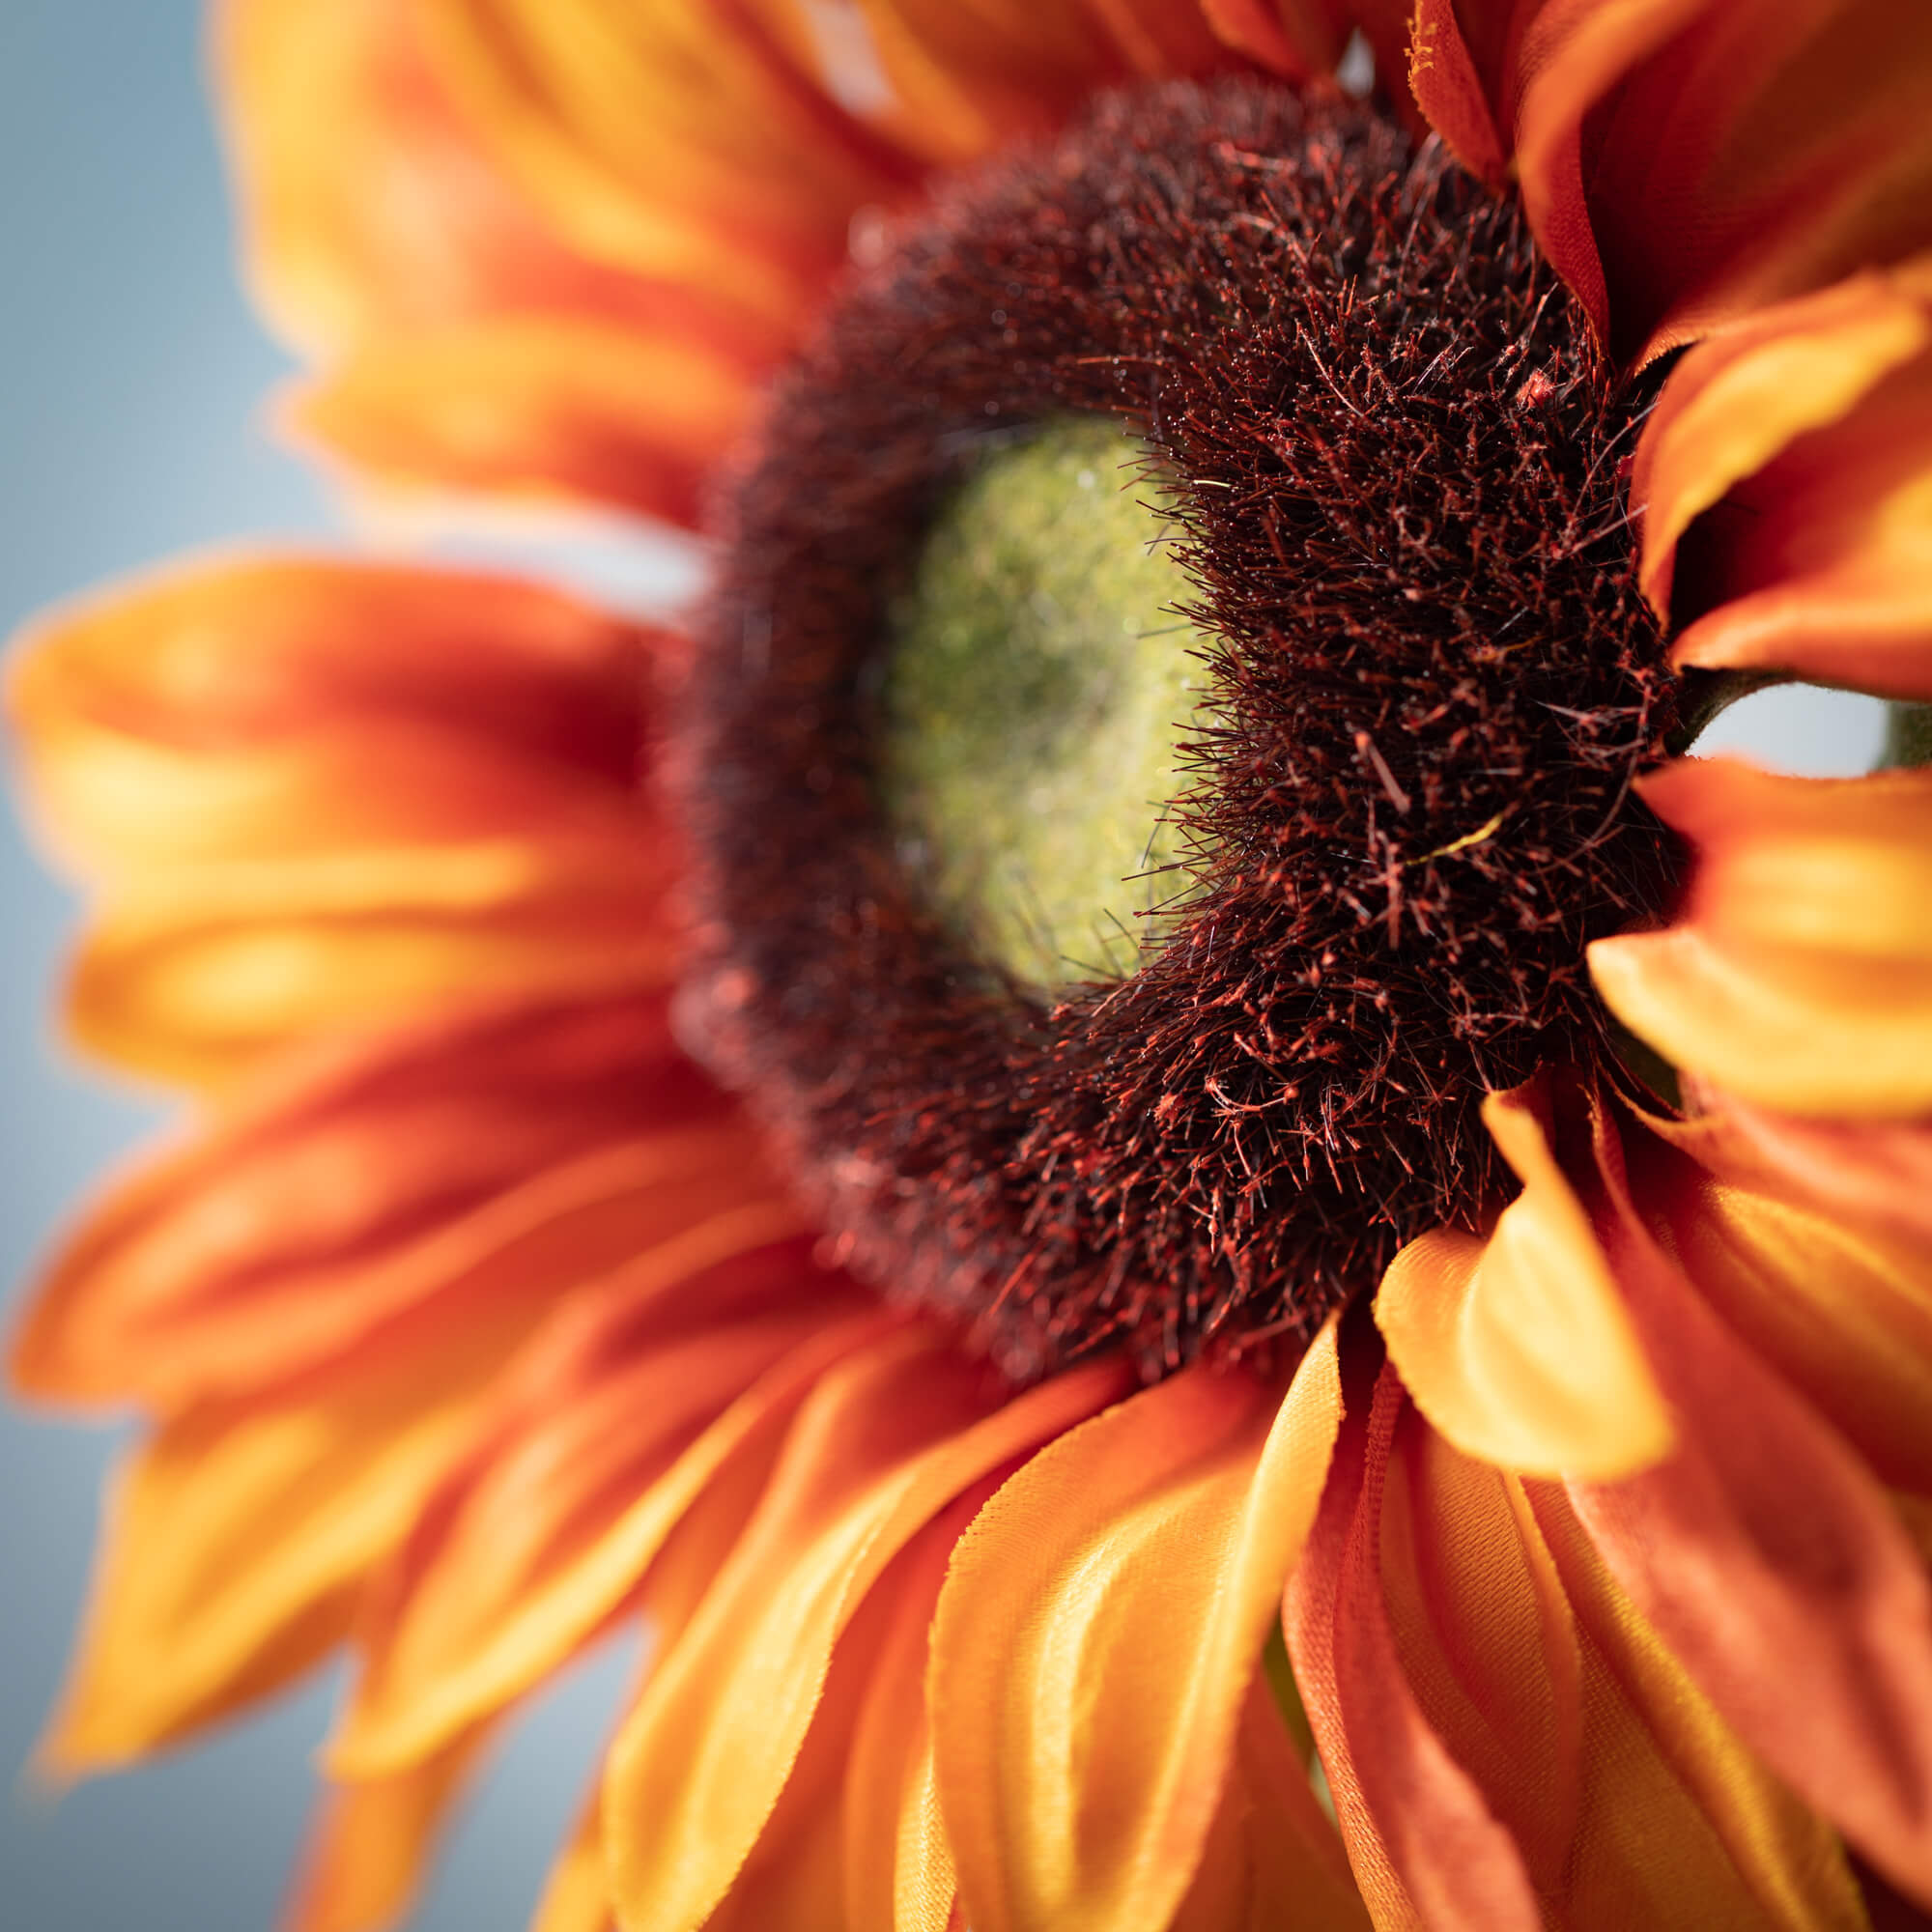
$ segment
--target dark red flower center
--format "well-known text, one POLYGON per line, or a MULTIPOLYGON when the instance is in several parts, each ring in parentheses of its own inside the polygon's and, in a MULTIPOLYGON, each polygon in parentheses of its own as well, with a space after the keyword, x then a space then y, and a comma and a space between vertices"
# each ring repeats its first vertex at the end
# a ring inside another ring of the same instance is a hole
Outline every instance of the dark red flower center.
POLYGON ((1582 960, 1589 940, 1657 915, 1671 890, 1674 848, 1630 790, 1675 723, 1659 630, 1637 594, 1621 479, 1639 400, 1619 387, 1510 200, 1497 198, 1362 106, 1233 83, 1169 86, 1105 99, 1065 137, 951 185, 923 216, 886 236, 779 388, 760 446, 723 505, 724 564, 684 703, 674 780, 696 852, 692 1037, 776 1129, 844 1260, 886 1292, 964 1317, 1019 1378, 1124 1343, 1152 1376, 1210 1350, 1236 1355, 1301 1339, 1429 1225, 1477 1225, 1508 1190, 1479 1115, 1481 1096, 1550 1062, 1607 1062, 1607 1032, 1582 960), (1209 689, 1182 740, 1177 870, 1158 940, 1129 975, 1037 993, 976 951, 905 858, 883 799, 881 687, 923 546, 993 433, 1022 437, 1073 413, 1114 418, 1143 440, 1162 468, 1209 689))

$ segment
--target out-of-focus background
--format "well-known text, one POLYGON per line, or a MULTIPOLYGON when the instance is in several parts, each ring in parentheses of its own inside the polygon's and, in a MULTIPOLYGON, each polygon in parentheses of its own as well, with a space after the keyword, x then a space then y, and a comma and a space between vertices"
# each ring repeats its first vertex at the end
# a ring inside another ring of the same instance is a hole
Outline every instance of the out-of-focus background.
MULTIPOLYGON (((325 489, 266 432, 263 400, 290 366, 250 317, 236 272, 218 149, 203 82, 198 0, 6 0, 0 11, 0 630, 50 601, 157 559, 242 536, 342 546, 346 526, 325 489)), ((254 1932, 271 1925, 309 1798, 308 1756, 327 1724, 334 1685, 325 1680, 268 1715, 151 1767, 46 1798, 24 1774, 82 1597, 99 1492, 121 1435, 112 1428, 69 1428, 12 1409, 0 1414, 0 1921, 14 1932, 254 1932)), ((98 1175, 163 1119, 158 1102, 85 1071, 61 1050, 45 1016, 74 908, 5 819, 0 838, 0 1272, 13 1294, 50 1234, 98 1175)), ((512 1932, 524 1923, 621 1691, 623 1660, 611 1656, 568 1680, 527 1721, 457 1836, 418 1922, 430 1932, 512 1932)), ((1879 741, 1878 707, 1832 693, 1766 693, 1731 712, 1708 743, 1740 743, 1785 769, 1822 773, 1864 770, 1879 741)), ((657 544, 606 531, 561 552, 526 540, 516 550, 632 604, 665 602, 690 583, 689 563, 657 544)))

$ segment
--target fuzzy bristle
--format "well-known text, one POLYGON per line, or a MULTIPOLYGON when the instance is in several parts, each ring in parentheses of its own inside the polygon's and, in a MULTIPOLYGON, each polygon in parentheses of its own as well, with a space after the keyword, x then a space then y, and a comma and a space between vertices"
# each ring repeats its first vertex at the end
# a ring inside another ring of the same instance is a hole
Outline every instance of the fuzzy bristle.
POLYGON ((1551 1062, 1601 1063, 1608 1048, 1582 957, 1589 940, 1658 915, 1673 889, 1675 847, 1630 791, 1674 722, 1660 633, 1637 592, 1621 479, 1640 398, 1620 391, 1515 208, 1353 103, 1233 82, 1115 96, 1053 146, 1004 160, 884 241, 779 392, 760 449, 723 504, 724 571, 683 706, 675 780, 696 850, 698 964, 688 1010, 708 1057, 772 1122, 847 1262, 886 1291, 966 1318, 1018 1378, 1123 1343, 1152 1376, 1208 1350, 1241 1355, 1297 1342, 1427 1226, 1479 1224, 1507 1183, 1478 1115, 1482 1095, 1551 1062), (1158 453, 1215 679, 1207 720, 1184 742, 1186 860, 1141 971, 1039 1008, 959 950, 900 872, 877 800, 874 700, 889 613, 946 490, 989 431, 1009 435, 1075 411, 1115 415, 1158 453))

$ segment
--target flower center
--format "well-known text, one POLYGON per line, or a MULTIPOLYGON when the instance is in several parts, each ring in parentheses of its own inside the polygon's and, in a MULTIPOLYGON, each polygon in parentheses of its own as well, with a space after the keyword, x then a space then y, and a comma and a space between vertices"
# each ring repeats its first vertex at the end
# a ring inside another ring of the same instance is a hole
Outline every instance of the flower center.
POLYGON ((1154 1376, 1205 1351, 1247 1355, 1300 1339, 1427 1226, 1479 1223, 1507 1186, 1479 1117, 1481 1095, 1552 1061, 1612 1064, 1583 948, 1665 906, 1677 855, 1630 787, 1676 722, 1660 636, 1638 594, 1619 475, 1641 399, 1620 393, 1516 211, 1363 108, 1246 83, 1155 88, 1106 99, 1054 146, 1003 159, 883 240, 779 388, 761 442, 726 502, 724 567, 683 708, 673 777, 695 849, 696 963, 685 1005, 693 1042, 775 1128, 845 1260, 891 1293, 965 1317, 1016 1378, 1122 1344, 1154 1376), (1118 490, 1132 436, 1159 469, 1118 490), (1089 938, 1114 922, 1134 937, 1101 957, 1089 938))
POLYGON ((938 519, 890 627, 879 763, 886 814, 900 836, 899 862, 960 943, 1045 995, 1070 983, 1125 977, 1159 931, 1158 909, 1179 882, 1179 838, 1170 807, 1182 788, 1176 724, 1191 717, 1209 679, 1197 652, 1206 640, 1174 608, 1192 588, 1170 555, 1178 523, 1146 507, 1159 493, 1142 451, 1102 417, 1067 417, 980 460, 938 519))

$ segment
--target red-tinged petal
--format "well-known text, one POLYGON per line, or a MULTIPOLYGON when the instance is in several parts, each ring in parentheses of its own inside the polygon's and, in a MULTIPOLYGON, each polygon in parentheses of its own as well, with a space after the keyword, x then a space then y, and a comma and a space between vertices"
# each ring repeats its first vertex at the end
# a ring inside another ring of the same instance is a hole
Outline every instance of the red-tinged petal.
POLYGON ((1932 69, 1932 17, 1913 0, 1797 0, 1769 11, 1755 0, 1635 0, 1613 8, 1589 0, 1549 0, 1523 31, 1502 84, 1525 209, 1546 253, 1586 304, 1618 359, 1644 359, 1776 299, 1827 285, 1862 267, 1894 261, 1924 245, 1932 226, 1932 129, 1922 109, 1926 75, 1932 69))
POLYGON ((779 1308, 727 1321, 730 1270, 713 1269, 679 1284, 679 1301, 704 1307, 712 1319, 700 1332, 679 1336, 673 1311, 650 1304, 659 1333, 603 1294, 527 1364, 473 1453, 428 1504, 358 1635, 367 1662, 329 1759, 337 1776, 372 1778, 400 1769, 539 1685, 634 1602, 648 1568, 696 1501, 733 1461, 768 1463, 790 1414, 827 1370, 894 1324, 894 1318, 811 1273, 792 1257, 779 1308))
POLYGON ((1559 1488, 1533 1482, 1523 1486, 1574 1617, 1581 1649, 1585 1726, 1583 1803, 1591 1827, 1577 1841, 1571 1889, 1578 1924, 1686 1925, 1765 1923, 1797 1932, 1864 1932, 1858 1889, 1835 1835, 1742 1744, 1606 1571, 1559 1488))
POLYGON ((1523 1471, 1617 1476, 1652 1464, 1670 1449, 1671 1423, 1586 1215, 1549 1150, 1535 1089, 1487 1098, 1484 1121, 1524 1186, 1486 1238, 1444 1228, 1424 1235, 1398 1253, 1378 1290, 1374 1312, 1397 1369, 1424 1414, 1457 1447, 1488 1463, 1523 1471))
POLYGON ((1630 1148, 1632 1192, 1702 1297, 1753 1351, 1816 1406, 1888 1485, 1932 1496, 1932 1252, 1921 1239, 1884 1238, 1853 1231, 1837 1219, 1713 1179, 1689 1158, 1645 1136, 1630 1148))
POLYGON ((1200 0, 1201 11, 1209 27, 1224 43, 1284 79, 1301 80, 1333 68, 1341 53, 1347 28, 1346 9, 1327 0, 1200 0))
POLYGON ((1289 1925, 1300 1932, 1368 1932, 1371 1920, 1353 1883, 1338 1833, 1314 1796, 1307 1764, 1297 1750, 1263 1674, 1250 1681, 1226 1785, 1193 1883, 1171 1922, 1170 1932, 1274 1932, 1289 1925))
POLYGON ((1393 1369, 1384 1363, 1370 1397, 1359 1378, 1348 1387, 1349 1404, 1323 1501, 1306 1552, 1288 1586, 1283 1622, 1299 1690, 1312 1723, 1357 1883, 1378 1929, 1463 1927, 1490 1932, 1541 1927, 1542 1916, 1519 1849, 1472 1778, 1456 1762, 1427 1719, 1406 1675, 1381 1586, 1381 1517, 1388 1463, 1406 1395, 1393 1369))
POLYGON ((1631 497, 1643 515, 1642 586, 1658 611, 1668 615, 1676 547, 1691 523, 1799 439, 1839 421, 1889 376, 1919 355, 1932 338, 1932 290, 1923 270, 1869 270, 1831 289, 1761 311, 1690 350, 1674 369, 1645 425, 1632 476, 1631 497))
POLYGON ((1502 30, 1507 21, 1507 10, 1459 6, 1456 0, 1416 0, 1406 71, 1410 91, 1429 124, 1466 169, 1493 184, 1501 184, 1507 168, 1505 142, 1498 130, 1498 113, 1503 92, 1502 30))
POLYGON ((140 1170, 98 1203, 52 1262, 14 1344, 14 1374, 33 1394, 74 1402, 139 1396, 167 1408, 208 1392, 266 1384, 356 1342, 413 1302, 523 1275, 532 1295, 620 1263, 707 1212, 771 1195, 753 1139, 721 1096, 669 1048, 662 1007, 646 1000, 602 1007, 483 1013, 384 1038, 373 1048, 326 1045, 252 1086, 246 1104, 140 1170))
POLYGON ((347 1633, 365 1576, 403 1540, 422 1501, 450 1464, 473 1422, 475 1403, 535 1320, 529 1308, 473 1308, 460 1325, 423 1318, 392 1326, 381 1345, 317 1370, 259 1400, 207 1401, 168 1422, 124 1472, 107 1516, 99 1575, 81 1648, 43 1753, 56 1772, 123 1762, 191 1732, 277 1689, 317 1661, 347 1633))
POLYGON ((704 477, 750 422, 756 391, 741 366, 700 337, 593 317, 511 315, 378 336, 293 396, 286 414, 293 431, 347 463, 355 476, 395 491, 471 493, 585 500, 684 524, 696 523, 704 477))
POLYGON ((879 1344, 825 1377, 801 1411, 757 1516, 684 1634, 663 1660, 612 1748, 604 1799, 621 1921, 665 1931, 700 1924, 731 1887, 787 1784, 839 1635, 888 1561, 960 1492, 1060 1433, 1121 1393, 1124 1370, 1113 1364, 1077 1370, 1004 1403, 985 1373, 921 1329, 879 1344))
MULTIPOLYGON (((1677 665, 1781 671, 1908 698, 1932 697, 1932 611, 1923 562, 1932 540, 1932 285, 1921 260, 1915 273, 1869 277, 1793 308, 1835 309, 1827 317, 1794 315, 1779 335, 1716 368, 1728 338, 1693 350, 1665 389, 1660 414, 1682 381, 1707 379, 1685 416, 1651 432, 1662 440, 1650 497, 1675 520, 1713 505, 1683 540, 1675 609, 1685 627, 1671 653, 1677 665), (1749 392, 1774 384, 1783 388, 1776 407, 1749 392)), ((1670 552, 1652 553, 1653 542, 1673 535, 1667 520, 1655 535, 1646 521, 1646 563, 1667 582, 1670 552)))
POLYGON ((534 811, 567 825, 638 824, 634 768, 645 733, 644 671, 665 639, 551 592, 510 579, 294 559, 241 559, 166 572, 48 617, 26 636, 8 674, 8 707, 54 840, 89 874, 137 882, 165 861, 260 857, 408 840, 431 830, 505 832, 534 811), (414 747, 438 762, 406 782, 341 787, 340 759, 414 747), (305 798, 298 790, 301 760, 324 760, 305 798), (277 781, 276 758, 288 757, 298 773, 277 781))
POLYGON ((1676 925, 1598 942, 1588 954, 1599 990, 1621 1020, 1675 1065, 1762 1106, 1807 1115, 1912 1117, 1932 1106, 1932 777, 1920 770, 1891 771, 1854 781, 1792 780, 1727 760, 1684 760, 1638 782, 1645 800, 1697 848, 1691 893, 1676 925))
POLYGON ((437 77, 460 103, 484 142, 582 253, 640 275, 704 288, 727 302, 778 322, 798 318, 845 251, 849 219, 860 207, 904 197, 918 180, 915 160, 833 100, 781 27, 789 10, 753 0, 735 0, 723 19, 716 6, 677 0, 641 8, 590 0, 426 0, 420 16, 437 77))
POLYGON ((270 1052, 324 1031, 374 1032, 447 1009, 451 1000, 597 1000, 668 983, 676 964, 675 941, 646 893, 624 892, 638 857, 634 838, 546 840, 541 836, 195 866, 117 894, 100 907, 73 962, 65 1016, 78 1043, 114 1065, 171 1084, 215 1092, 230 1088, 270 1052))
POLYGON ((1687 1094, 1694 1094, 1700 1110, 1686 1120, 1649 1120, 1649 1124, 1720 1179, 1814 1208, 1851 1228, 1932 1243, 1932 1122, 1917 1122, 1809 1121, 1752 1105, 1707 1083, 1686 1082, 1687 1094))
POLYGON ((968 1921, 983 1932, 1081 1924, 1122 1932, 1166 1925, 1192 1876, 1219 1798, 1242 1704, 1290 1569, 1314 1517, 1340 1412, 1340 1390, 1331 1326, 1311 1349, 1285 1403, 1246 1377, 1190 1370, 1134 1397, 1047 1447, 1001 1490, 959 1547, 935 1623, 931 1690, 940 1787, 968 1921))
POLYGON ((365 1784, 328 1787, 305 1847, 282 1925, 282 1932, 380 1932, 404 1920, 418 1891, 447 1817, 466 1791, 489 1734, 481 1731, 465 1736, 433 1758, 393 1777, 365 1784))
POLYGON ((1600 1114, 1595 1128, 1602 1230, 1637 1325, 1680 1423, 1679 1449, 1662 1466, 1613 1485, 1569 1485, 1572 1501, 1612 1574, 1730 1724, 1804 1798, 1833 1822, 1890 1877, 1923 1898, 1932 1898, 1932 1583, 1873 1475, 1810 1406, 1729 1331, 1643 1228, 1624 1187, 1614 1132, 1600 1114))
POLYGON ((312 353, 336 353, 374 333, 491 314, 546 312, 623 321, 655 333, 674 325, 763 362, 782 353, 785 338, 753 327, 696 290, 639 280, 572 251, 512 180, 495 167, 426 64, 407 8, 379 0, 340 0, 321 9, 297 0, 230 0, 217 14, 215 62, 247 227, 252 276, 267 307, 291 338, 312 353))

